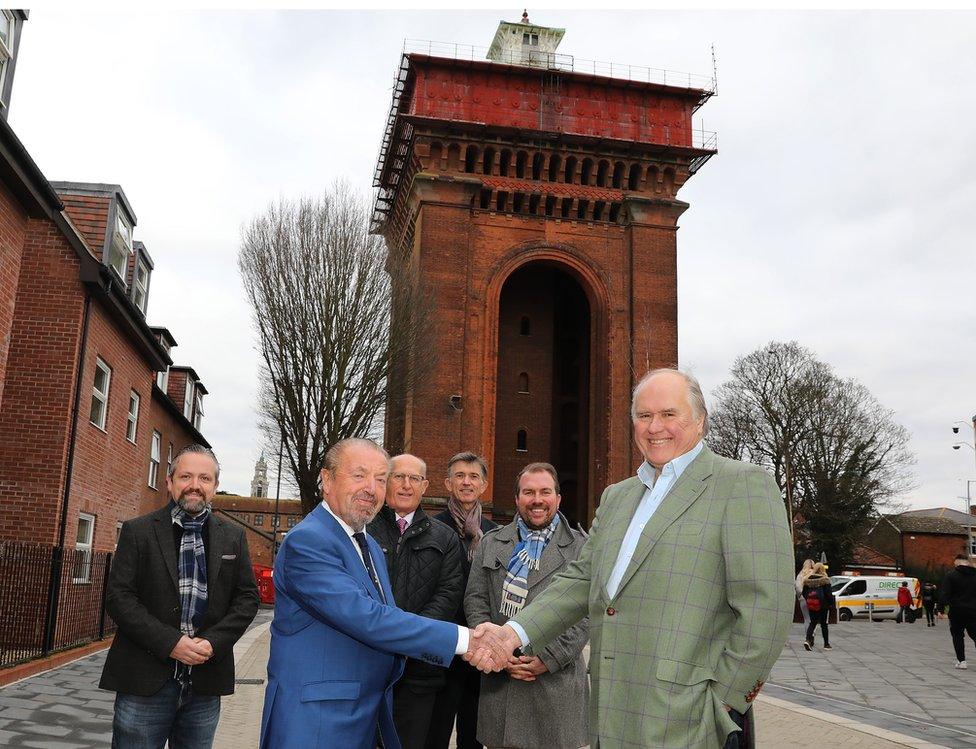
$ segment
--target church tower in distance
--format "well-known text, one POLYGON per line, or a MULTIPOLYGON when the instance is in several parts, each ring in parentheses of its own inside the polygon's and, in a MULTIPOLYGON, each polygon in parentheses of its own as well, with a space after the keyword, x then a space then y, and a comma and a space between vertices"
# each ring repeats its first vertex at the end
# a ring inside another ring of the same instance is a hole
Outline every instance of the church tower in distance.
POLYGON ((255 464, 255 470, 251 485, 251 492, 250 496, 258 498, 263 498, 268 496, 268 487, 267 466, 263 450, 261 456, 255 464))
POLYGON ((483 453, 491 469, 485 509, 504 520, 514 513, 514 476, 529 461, 552 462, 560 474, 563 511, 573 523, 590 524, 603 486, 632 474, 636 465, 629 416, 631 388, 647 369, 677 364, 676 222, 688 205, 676 198, 681 187, 715 152, 715 135, 693 129, 693 115, 715 91, 715 79, 649 68, 579 60, 557 51, 565 30, 531 24, 526 13, 520 23, 501 22, 488 51, 457 44, 407 42, 397 71, 392 104, 375 172, 374 230, 384 235, 394 268, 403 263, 415 269, 431 294, 436 367, 407 387, 395 361, 386 409, 385 442, 392 451, 410 451, 428 462, 432 497, 441 495, 447 460, 462 449, 483 453))

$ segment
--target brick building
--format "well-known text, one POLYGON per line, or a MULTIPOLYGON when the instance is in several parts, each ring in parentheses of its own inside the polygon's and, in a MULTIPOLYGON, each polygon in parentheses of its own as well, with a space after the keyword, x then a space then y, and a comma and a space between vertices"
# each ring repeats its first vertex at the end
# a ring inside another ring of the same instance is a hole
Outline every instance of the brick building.
POLYGON ((883 515, 865 536, 864 543, 895 560, 898 566, 908 574, 927 569, 952 568, 955 555, 965 552, 967 529, 950 519, 902 513, 894 515, 883 515))
MULTIPOLYGON (((558 467, 562 484, 562 509, 572 522, 589 523, 603 486, 631 474, 637 463, 630 432, 630 394, 636 378, 650 368, 677 364, 676 222, 688 205, 676 198, 678 191, 714 152, 714 138, 693 131, 692 116, 714 91, 714 79, 584 61, 556 52, 564 30, 534 25, 524 15, 521 23, 501 22, 486 58, 465 45, 426 43, 403 54, 376 172, 375 230, 384 234, 392 261, 414 267, 431 293, 438 354, 436 369, 407 389, 403 371, 395 371, 386 409, 385 442, 392 451, 410 450, 430 465, 432 503, 445 492, 439 479, 451 454, 467 448, 483 453, 491 467, 485 508, 504 518, 514 511, 514 475, 527 461, 546 460, 558 467)), ((395 316, 412 312, 394 307, 395 316)))
POLYGON ((279 544, 287 532, 303 519, 300 499, 283 499, 277 500, 278 521, 277 530, 275 525, 276 499, 265 497, 244 497, 233 495, 221 494, 214 497, 212 506, 214 511, 233 520, 245 528, 249 550, 253 564, 272 566, 273 558, 273 545, 276 535, 279 544))
MULTIPOLYGON (((68 572, 55 573, 56 563, 49 563, 50 574, 61 578, 62 587, 52 586, 62 610, 61 628, 71 630, 76 600, 87 599, 98 584, 92 561, 94 553, 113 551, 121 522, 165 503, 165 471, 173 453, 189 442, 207 443, 200 432, 204 387, 192 368, 172 366, 173 337, 166 328, 150 327, 145 318, 154 263, 145 245, 133 239, 137 216, 120 185, 48 181, 6 121, 16 55, 26 13, 3 10, 0 22, 0 71, 3 101, 0 123, 0 502, 0 539, 10 560, 17 542, 29 542, 57 558, 63 548, 68 572)), ((1 629, 11 627, 11 599, 48 590, 47 578, 32 583, 4 578, 0 585, 1 629)), ((44 617, 44 603, 31 601, 33 618, 44 617)))
POLYGON ((969 514, 962 511, 944 507, 925 508, 901 513, 907 516, 922 516, 948 519, 967 529, 970 535, 969 553, 971 557, 976 557, 976 505, 971 505, 969 514))

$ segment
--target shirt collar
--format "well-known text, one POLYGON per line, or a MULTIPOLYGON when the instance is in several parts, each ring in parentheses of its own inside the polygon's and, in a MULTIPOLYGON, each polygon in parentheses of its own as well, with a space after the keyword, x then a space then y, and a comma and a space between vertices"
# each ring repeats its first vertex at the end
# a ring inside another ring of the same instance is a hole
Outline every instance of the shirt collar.
POLYGON ((352 527, 347 524, 344 520, 335 513, 325 500, 323 500, 322 504, 325 509, 340 525, 350 538, 352 538, 355 532, 352 527))
MULTIPOLYGON (((661 475, 673 475, 673 480, 677 481, 688 466, 698 455, 703 447, 703 441, 699 440, 691 450, 675 458, 663 466, 661 475)), ((658 476, 655 468, 645 460, 637 470, 637 476, 648 489, 652 489, 658 476)))
POLYGON ((412 525, 413 520, 416 510, 415 510, 402 516, 400 513, 394 513, 396 518, 402 518, 407 521, 407 526, 412 525))

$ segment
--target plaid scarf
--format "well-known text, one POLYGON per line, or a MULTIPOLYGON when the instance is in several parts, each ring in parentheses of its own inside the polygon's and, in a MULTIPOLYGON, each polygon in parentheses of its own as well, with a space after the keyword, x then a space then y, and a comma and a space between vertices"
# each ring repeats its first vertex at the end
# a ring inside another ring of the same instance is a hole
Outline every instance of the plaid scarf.
POLYGON ((469 563, 473 558, 477 546, 484 534, 481 529, 482 509, 480 499, 475 501, 470 510, 466 510, 452 493, 448 500, 447 507, 454 522, 459 535, 470 540, 467 550, 467 556, 469 563))
POLYGON ((514 547, 503 586, 500 613, 510 618, 515 616, 524 606, 528 593, 527 579, 529 570, 538 570, 542 553, 561 521, 557 513, 548 526, 540 530, 530 530, 519 515, 516 519, 517 528, 520 540, 514 547))
POLYGON ((203 525, 210 513, 210 508, 206 507, 201 513, 194 517, 189 516, 178 504, 174 503, 171 508, 171 515, 174 523, 181 526, 183 530, 178 559, 179 593, 181 605, 181 632, 192 638, 200 626, 207 609, 208 596, 206 558, 202 534, 203 525))

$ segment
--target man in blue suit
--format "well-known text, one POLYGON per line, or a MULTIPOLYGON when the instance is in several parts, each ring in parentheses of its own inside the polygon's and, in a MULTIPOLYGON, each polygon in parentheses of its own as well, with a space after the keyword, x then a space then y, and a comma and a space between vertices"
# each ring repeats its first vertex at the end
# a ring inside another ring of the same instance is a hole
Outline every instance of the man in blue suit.
POLYGON ((261 749, 336 747, 347 749, 401 748, 392 717, 392 688, 404 669, 404 655, 446 667, 455 654, 467 654, 472 633, 460 625, 419 617, 396 608, 381 548, 362 530, 383 504, 390 465, 389 455, 375 443, 362 439, 347 439, 333 445, 326 454, 321 475, 323 502, 286 536, 275 561, 274 578, 276 600, 261 735, 261 749))

